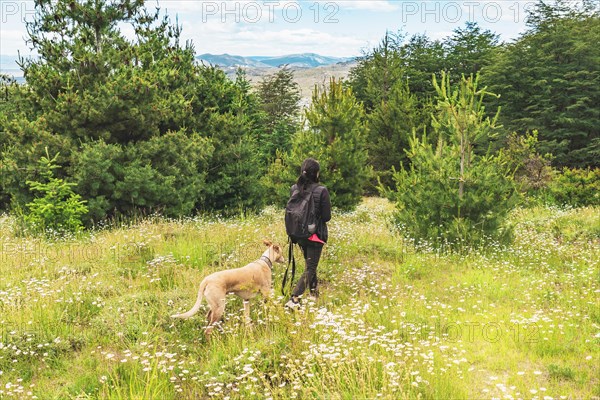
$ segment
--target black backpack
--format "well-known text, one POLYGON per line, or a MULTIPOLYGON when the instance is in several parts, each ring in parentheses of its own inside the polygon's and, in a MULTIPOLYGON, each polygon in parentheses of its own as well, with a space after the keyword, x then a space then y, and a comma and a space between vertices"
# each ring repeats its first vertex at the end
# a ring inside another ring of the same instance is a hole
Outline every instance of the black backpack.
POLYGON ((286 206, 285 219, 286 232, 294 243, 299 239, 304 239, 308 238, 317 231, 317 218, 313 196, 313 193, 319 185, 314 185, 311 189, 302 191, 299 187, 295 187, 289 200, 286 206))

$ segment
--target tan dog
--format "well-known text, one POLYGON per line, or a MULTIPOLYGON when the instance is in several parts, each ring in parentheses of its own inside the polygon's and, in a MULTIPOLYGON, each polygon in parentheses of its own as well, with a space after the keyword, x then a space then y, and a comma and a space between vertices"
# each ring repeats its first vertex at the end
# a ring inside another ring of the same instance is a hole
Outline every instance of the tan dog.
POLYGON ((280 246, 264 239, 263 243, 268 247, 259 260, 252 262, 241 268, 219 271, 211 274, 204 278, 200 285, 196 302, 190 310, 182 314, 173 315, 170 317, 187 319, 197 313, 201 305, 203 297, 207 300, 210 309, 207 315, 208 325, 205 333, 210 334, 214 324, 220 320, 224 312, 225 307, 226 295, 230 293, 236 294, 244 300, 244 315, 246 323, 250 323, 250 309, 249 300, 259 293, 266 297, 270 297, 272 289, 272 268, 273 262, 283 263, 284 260, 280 246))

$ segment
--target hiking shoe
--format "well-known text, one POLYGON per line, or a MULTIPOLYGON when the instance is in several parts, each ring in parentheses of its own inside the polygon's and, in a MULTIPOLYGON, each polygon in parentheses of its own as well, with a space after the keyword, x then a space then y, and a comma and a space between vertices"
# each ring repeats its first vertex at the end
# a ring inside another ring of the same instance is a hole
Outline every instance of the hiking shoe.
POLYGON ((285 305, 285 307, 293 311, 297 310, 300 306, 300 303, 298 302, 294 302, 293 299, 290 299, 285 305))

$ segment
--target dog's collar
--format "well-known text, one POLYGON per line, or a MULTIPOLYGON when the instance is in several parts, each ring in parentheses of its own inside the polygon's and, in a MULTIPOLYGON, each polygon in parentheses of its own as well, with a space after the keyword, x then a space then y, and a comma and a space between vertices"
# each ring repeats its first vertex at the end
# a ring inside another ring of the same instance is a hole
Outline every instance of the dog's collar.
POLYGON ((273 265, 272 267, 272 262, 269 257, 262 255, 264 256, 261 256, 260 260, 264 261, 268 266, 272 271, 273 265))

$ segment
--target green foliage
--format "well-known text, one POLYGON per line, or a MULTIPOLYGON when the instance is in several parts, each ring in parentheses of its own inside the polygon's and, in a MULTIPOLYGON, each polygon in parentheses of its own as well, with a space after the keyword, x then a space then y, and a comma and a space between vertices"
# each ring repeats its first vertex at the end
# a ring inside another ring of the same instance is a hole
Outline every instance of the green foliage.
POLYGON ((273 159, 276 155, 277 150, 288 151, 291 147, 291 139, 293 135, 297 130, 299 126, 299 112, 300 90, 298 85, 294 79, 294 72, 286 65, 274 73, 263 78, 256 88, 262 111, 266 114, 263 136, 260 141, 261 150, 269 159, 273 159))
POLYGON ((286 163, 289 158, 288 154, 277 151, 275 161, 269 166, 267 171, 261 182, 264 189, 263 195, 265 199, 266 204, 273 204, 279 206, 284 207, 290 195, 290 189, 292 184, 297 178, 296 169, 286 163))
POLYGON ((478 88, 477 78, 464 78, 458 88, 452 88, 448 77, 444 74, 440 85, 434 78, 434 84, 438 92, 437 115, 433 118, 438 140, 435 146, 429 142, 426 133, 421 140, 415 134, 411 140, 408 156, 411 163, 409 168, 403 168, 394 175, 397 187, 395 191, 386 192, 397 204, 396 222, 405 234, 419 242, 428 242, 435 246, 443 246, 447 244, 452 246, 477 245, 489 238, 504 238, 507 234, 502 225, 509 212, 515 205, 516 193, 511 170, 504 156, 488 153, 481 155, 474 152, 474 145, 489 136, 496 128, 495 121, 484 116, 483 101, 486 91, 478 88))
POLYGON ((246 209, 259 209, 263 204, 261 179, 266 169, 266 160, 260 158, 256 139, 246 117, 242 115, 226 114, 214 114, 210 120, 209 124, 220 129, 213 131, 212 143, 216 143, 207 171, 204 201, 197 207, 202 210, 221 210, 227 213, 234 213, 246 209))
POLYGON ((489 30, 483 30, 474 22, 467 22, 464 28, 458 28, 453 31, 453 35, 446 39, 445 44, 447 51, 447 58, 448 72, 459 78, 463 74, 468 75, 472 74, 475 75, 492 62, 492 55, 495 49, 498 45, 499 35, 494 33, 489 30))
POLYGON ((402 51, 406 60, 406 74, 409 79, 409 83, 410 91, 417 96, 423 106, 435 97, 435 91, 431 83, 432 74, 438 76, 443 71, 447 70, 445 55, 445 48, 442 42, 435 40, 431 40, 425 34, 412 36, 403 47, 402 51))
POLYGON ((460 78, 463 74, 467 76, 471 74, 475 75, 490 63, 490 57, 498 43, 498 35, 488 30, 482 30, 475 22, 467 22, 464 27, 455 29, 451 35, 443 40, 432 40, 422 33, 413 36, 399 48, 404 68, 404 76, 408 81, 410 90, 417 98, 422 107, 427 107, 428 103, 436 97, 436 90, 431 82, 432 75, 439 79, 443 71, 451 73, 451 84, 460 84, 460 78))
POLYGON ((460 173, 458 160, 460 156, 456 146, 449 146, 441 141, 436 148, 424 139, 414 137, 409 151, 410 169, 402 169, 394 174, 397 190, 387 192, 397 204, 397 212, 394 220, 402 233, 420 243, 429 243, 436 247, 470 245, 482 244, 488 238, 504 239, 509 232, 503 230, 502 224, 506 216, 515 203, 513 186, 509 178, 510 172, 502 159, 492 156, 480 156, 463 176, 463 193, 461 198, 458 184, 460 173))
MULTIPOLYGON (((357 99, 363 103, 368 114, 382 102, 386 102, 396 82, 408 82, 410 92, 416 95, 420 107, 426 107, 435 93, 431 80, 432 74, 439 75, 442 70, 446 70, 446 52, 444 44, 439 41, 433 41, 424 35, 415 35, 406 40, 406 35, 401 32, 395 33, 387 32, 378 46, 358 59, 357 66, 350 71, 349 82, 357 99)), ((426 119, 429 115, 423 115, 426 119)))
POLYGON ((473 77, 473 75, 467 78, 463 75, 459 84, 454 85, 458 88, 452 88, 449 74, 442 73, 440 85, 434 75, 433 85, 437 93, 437 115, 432 116, 432 125, 438 133, 438 137, 460 147, 461 167, 468 167, 477 148, 481 149, 480 153, 485 153, 490 139, 496 135, 497 131, 496 121, 499 114, 499 109, 492 119, 485 114, 484 100, 485 96, 494 97, 493 93, 488 92, 487 88, 479 89, 479 75, 473 77))
POLYGON ((560 173, 556 173, 548 187, 547 192, 550 201, 559 205, 569 205, 575 207, 600 205, 600 168, 590 169, 574 169, 564 168, 560 173))
POLYGON ((76 233, 82 230, 82 217, 89 211, 79 195, 74 193, 72 187, 76 185, 55 177, 53 171, 59 167, 55 164, 58 157, 58 154, 51 159, 48 153, 38 161, 38 170, 40 181, 26 181, 31 191, 35 193, 34 199, 26 205, 27 210, 23 217, 27 230, 35 234, 55 234, 76 233))
POLYGON ((412 129, 427 123, 423 117, 417 97, 410 93, 409 86, 402 56, 402 43, 404 35, 387 32, 380 44, 369 53, 360 58, 357 66, 350 71, 350 85, 358 100, 362 101, 366 111, 369 128, 369 134, 367 139, 368 161, 375 173, 367 190, 372 193, 376 191, 376 186, 380 180, 385 186, 390 186, 394 183, 391 178, 392 168, 398 168, 406 162, 405 150, 408 146, 408 142, 412 129))
POLYGON ((367 117, 369 124, 369 135, 366 146, 369 154, 369 164, 373 167, 375 174, 372 189, 380 183, 387 187, 393 187, 393 170, 407 165, 406 151, 413 129, 421 130, 423 125, 420 121, 416 96, 410 94, 407 84, 398 81, 392 86, 387 100, 382 100, 367 117))
POLYGON ((133 145, 108 144, 101 140, 85 144, 80 152, 74 157, 73 176, 81 193, 86 193, 90 198, 89 203, 90 215, 94 221, 116 212, 128 214, 138 211, 157 212, 170 217, 189 215, 204 196, 207 165, 213 149, 209 141, 196 134, 189 135, 182 131, 173 132, 133 145))
MULTIPOLYGON (((0 182, 0 187, 10 200, 9 202, 23 206, 32 200, 32 195, 26 183, 27 180, 35 180, 37 172, 35 166, 42 157, 48 154, 58 154, 56 165, 66 165, 75 147, 73 140, 63 135, 58 135, 49 131, 46 120, 41 118, 30 121, 23 119, 10 119, 1 117, 4 121, 6 142, 0 148, 0 163, 2 167, 2 178, 0 182)), ((67 178, 65 169, 56 170, 58 178, 67 178)))
POLYGON ((551 157, 548 155, 541 155, 537 152, 538 144, 538 132, 534 131, 524 135, 520 135, 516 133, 509 135, 505 146, 501 151, 506 158, 511 168, 514 172, 515 181, 519 184, 520 190, 527 193, 534 194, 547 187, 552 178, 552 168, 550 167, 551 157))
POLYGON ((260 179, 266 169, 268 159, 259 151, 257 138, 261 136, 263 116, 257 96, 250 92, 250 84, 241 71, 233 82, 220 69, 196 65, 192 45, 179 46, 180 28, 159 17, 159 11, 149 13, 141 0, 50 1, 40 0, 36 2, 37 17, 28 26, 30 42, 40 55, 38 60, 20 60, 27 84, 13 88, 6 85, 11 99, 10 106, 1 105, 0 128, 6 135, 0 139, 2 175, 0 203, 23 205, 32 199, 24 181, 33 179, 34 172, 29 168, 41 155, 44 148, 61 155, 57 163, 63 166, 62 176, 78 183, 77 192, 89 202, 91 220, 97 221, 108 216, 138 212, 160 212, 168 216, 181 216, 200 210, 233 210, 259 208, 262 204, 260 179), (135 32, 135 40, 128 40, 122 33, 125 25, 135 32))
POLYGON ((502 96, 493 103, 503 109, 502 121, 508 132, 521 132, 537 130, 539 134, 539 149, 542 154, 551 153, 554 157, 554 166, 585 167, 597 167, 600 156, 600 139, 598 125, 600 118, 600 68, 600 48, 597 44, 600 40, 600 13, 592 2, 585 1, 581 3, 558 0, 552 3, 539 1, 530 11, 528 18, 529 29, 515 42, 504 47, 484 71, 483 78, 493 91, 502 96))
POLYGON ((194 124, 203 137, 208 138, 214 149, 207 165, 205 185, 202 198, 197 207, 201 211, 223 211, 227 213, 236 213, 245 209, 260 209, 263 203, 261 180, 269 161, 262 155, 257 138, 260 134, 261 125, 260 106, 257 96, 250 91, 250 85, 243 72, 239 70, 235 81, 229 80, 223 71, 215 67, 203 67, 198 72, 198 81, 192 107, 195 120, 194 124))
POLYGON ((192 47, 179 47, 180 29, 171 26, 166 18, 159 22, 158 11, 149 15, 142 0, 96 1, 73 2, 40 0, 36 4, 37 16, 28 26, 30 41, 41 56, 38 60, 23 60, 23 72, 31 91, 28 101, 37 111, 37 115, 46 119, 50 131, 81 140, 103 139, 108 143, 127 143, 143 140, 183 125, 190 110, 189 93, 194 72, 192 47), (136 40, 131 42, 122 35, 120 24, 129 25, 136 33, 136 40))
POLYGON ((310 108, 306 111, 307 129, 298 133, 294 140, 292 151, 286 163, 295 172, 290 175, 297 177, 299 173, 298 168, 306 157, 312 157, 318 160, 321 166, 321 180, 329 189, 333 205, 343 210, 351 210, 360 202, 364 187, 369 177, 370 170, 367 164, 368 155, 366 149, 367 128, 364 122, 364 112, 362 106, 353 95, 351 89, 344 89, 342 82, 331 79, 328 89, 320 90, 315 87, 310 108))
POLYGON ((404 71, 402 65, 404 61, 401 54, 402 42, 405 36, 401 33, 395 34, 387 31, 379 45, 359 59, 356 67, 352 68, 349 74, 349 85, 352 89, 357 99, 362 102, 366 111, 370 112, 382 102, 386 103, 393 88, 397 83, 405 80, 404 71))
POLYGON ((441 77, 441 71, 452 71, 452 76, 459 84, 461 75, 475 73, 488 64, 490 55, 497 44, 498 36, 487 30, 482 31, 476 23, 467 23, 465 27, 456 29, 452 36, 443 41, 433 41, 424 35, 414 35, 406 41, 406 35, 387 32, 379 45, 359 59, 358 65, 350 71, 350 84, 358 100, 363 101, 369 123, 369 136, 368 140, 369 162, 375 171, 374 184, 378 182, 388 187, 393 187, 392 168, 396 170, 403 166, 408 166, 406 155, 413 129, 419 131, 426 129, 432 140, 436 131, 431 129, 432 98, 437 94, 431 80, 432 76, 441 77))
POLYGON ((113 198, 116 184, 123 176, 123 164, 125 160, 124 152, 122 146, 117 144, 106 144, 103 140, 85 144, 75 158, 73 166, 74 171, 73 178, 77 185, 80 193, 85 193, 88 198, 89 217, 93 220, 100 220, 106 216, 118 209, 113 198))
POLYGON ((19 61, 28 85, 21 85, 0 76, 0 209, 23 207, 34 199, 26 181, 36 181, 35 165, 48 148, 49 154, 58 154, 56 178, 78 183, 75 189, 87 202, 93 222, 112 215, 140 210, 178 216, 200 211, 236 212, 247 209, 260 209, 265 202, 281 203, 297 174, 295 168, 308 155, 321 160, 324 181, 331 189, 335 205, 351 210, 362 193, 373 194, 376 182, 395 190, 394 170, 410 170, 412 161, 407 155, 414 132, 425 132, 428 142, 451 147, 460 142, 459 194, 464 195, 471 160, 491 156, 490 144, 506 146, 499 156, 525 192, 535 192, 556 202, 593 202, 585 192, 580 200, 566 188, 591 186, 572 183, 579 178, 559 176, 548 191, 550 155, 557 166, 597 168, 600 151, 598 131, 600 88, 599 15, 592 1, 585 0, 577 5, 561 0, 551 4, 540 1, 528 14, 529 30, 513 43, 499 48, 497 35, 470 22, 443 40, 433 40, 424 35, 387 34, 378 46, 361 57, 350 75, 351 94, 331 83, 329 92, 316 93, 304 123, 298 117, 299 90, 291 70, 286 67, 263 79, 254 93, 242 70, 233 81, 216 67, 195 65, 192 44, 180 45, 181 30, 155 11, 149 12, 143 0, 36 0, 36 17, 28 24, 29 44, 41 57, 19 61), (431 76, 441 79, 443 70, 451 72, 449 84, 463 85, 460 77, 482 71, 486 82, 500 98, 488 98, 488 105, 505 107, 500 120, 506 129, 484 124, 482 107, 473 115, 474 121, 464 129, 449 117, 450 109, 439 102, 436 117, 432 119, 433 100, 445 86, 432 85, 431 76), (123 34, 125 28, 136 33, 132 41, 123 34), (522 132, 538 132, 536 141, 522 132))

